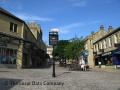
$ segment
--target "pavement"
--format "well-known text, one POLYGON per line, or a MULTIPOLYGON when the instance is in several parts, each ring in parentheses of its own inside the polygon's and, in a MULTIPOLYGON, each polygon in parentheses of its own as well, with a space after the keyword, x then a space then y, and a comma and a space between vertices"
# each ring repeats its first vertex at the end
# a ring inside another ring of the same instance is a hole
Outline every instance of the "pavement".
POLYGON ((120 68, 116 69, 112 66, 108 67, 110 66, 108 66, 101 68, 97 67, 93 68, 92 71, 103 72, 111 72, 116 73, 120 73, 120 68))
POLYGON ((54 79, 52 76, 52 66, 51 68, 35 69, 22 69, 16 70, 18 69, 12 69, 0 68, 0 90, 120 90, 120 70, 114 71, 106 71, 98 68, 90 70, 91 71, 67 71, 69 70, 63 67, 59 67, 57 64, 56 69, 56 76, 54 79))

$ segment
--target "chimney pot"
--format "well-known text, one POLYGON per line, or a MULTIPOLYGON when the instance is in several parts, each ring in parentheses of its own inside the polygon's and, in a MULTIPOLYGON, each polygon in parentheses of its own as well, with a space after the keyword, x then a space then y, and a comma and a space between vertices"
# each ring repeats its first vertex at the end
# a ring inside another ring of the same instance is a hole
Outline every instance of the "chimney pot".
POLYGON ((112 26, 109 26, 108 31, 109 32, 111 32, 113 30, 112 26))
POLYGON ((100 30, 104 30, 104 26, 102 24, 100 27, 100 30))

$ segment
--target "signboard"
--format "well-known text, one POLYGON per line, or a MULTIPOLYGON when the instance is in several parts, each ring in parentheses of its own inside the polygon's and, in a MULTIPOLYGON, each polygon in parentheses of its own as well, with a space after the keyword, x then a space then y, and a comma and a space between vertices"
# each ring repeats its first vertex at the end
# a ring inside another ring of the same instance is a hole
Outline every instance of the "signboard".
POLYGON ((102 56, 112 55, 111 54, 111 52, 105 52, 107 53, 103 53, 102 56))
POLYGON ((58 32, 51 31, 50 33, 49 31, 49 45, 56 45, 58 41, 58 32))

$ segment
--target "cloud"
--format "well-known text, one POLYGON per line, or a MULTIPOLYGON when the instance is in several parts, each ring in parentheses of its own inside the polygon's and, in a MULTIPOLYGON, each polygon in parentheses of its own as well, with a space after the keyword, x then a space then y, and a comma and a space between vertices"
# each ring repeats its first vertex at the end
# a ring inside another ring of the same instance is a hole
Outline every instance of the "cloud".
POLYGON ((68 0, 71 4, 72 6, 77 7, 85 7, 87 4, 87 0, 68 0))
POLYGON ((34 15, 32 15, 24 13, 15 13, 16 16, 26 21, 40 21, 44 22, 53 21, 53 19, 51 18, 46 17, 42 17, 34 15))
POLYGON ((91 25, 93 25, 101 22, 98 20, 92 20, 94 21, 86 22, 77 22, 67 25, 59 27, 61 35, 62 34, 67 34, 74 30, 74 31, 77 30, 79 30, 75 28, 80 28, 84 26, 85 27, 91 25))
POLYGON ((60 29, 60 33, 63 34, 67 34, 74 28, 79 27, 84 25, 84 23, 78 22, 77 23, 73 23, 68 25, 59 27, 60 29))

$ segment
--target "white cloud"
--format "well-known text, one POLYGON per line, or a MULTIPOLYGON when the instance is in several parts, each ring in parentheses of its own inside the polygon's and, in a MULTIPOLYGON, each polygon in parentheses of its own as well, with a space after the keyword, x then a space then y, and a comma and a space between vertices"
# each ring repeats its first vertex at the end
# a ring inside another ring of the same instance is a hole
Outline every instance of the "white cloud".
POLYGON ((87 4, 87 0, 68 0, 71 4, 72 6, 77 7, 85 7, 87 4))
POLYGON ((44 21, 42 22, 52 21, 53 19, 52 18, 44 17, 37 16, 24 13, 15 13, 16 16, 26 21, 44 21))
POLYGON ((57 28, 53 28, 49 31, 54 31, 59 32, 59 29, 57 28))
MULTIPOLYGON (((82 28, 80 27, 86 26, 84 27, 91 25, 93 25, 101 22, 98 20, 93 20, 95 21, 85 22, 78 22, 67 25, 59 27, 60 29, 60 33, 63 34, 67 34, 74 30, 76 30, 76 28, 82 28)), ((79 29, 77 29, 77 30, 78 30, 79 29)))
POLYGON ((61 26, 60 29, 60 33, 62 34, 66 34, 70 32, 73 28, 79 27, 84 25, 84 23, 78 22, 77 23, 73 23, 65 26, 61 26))

